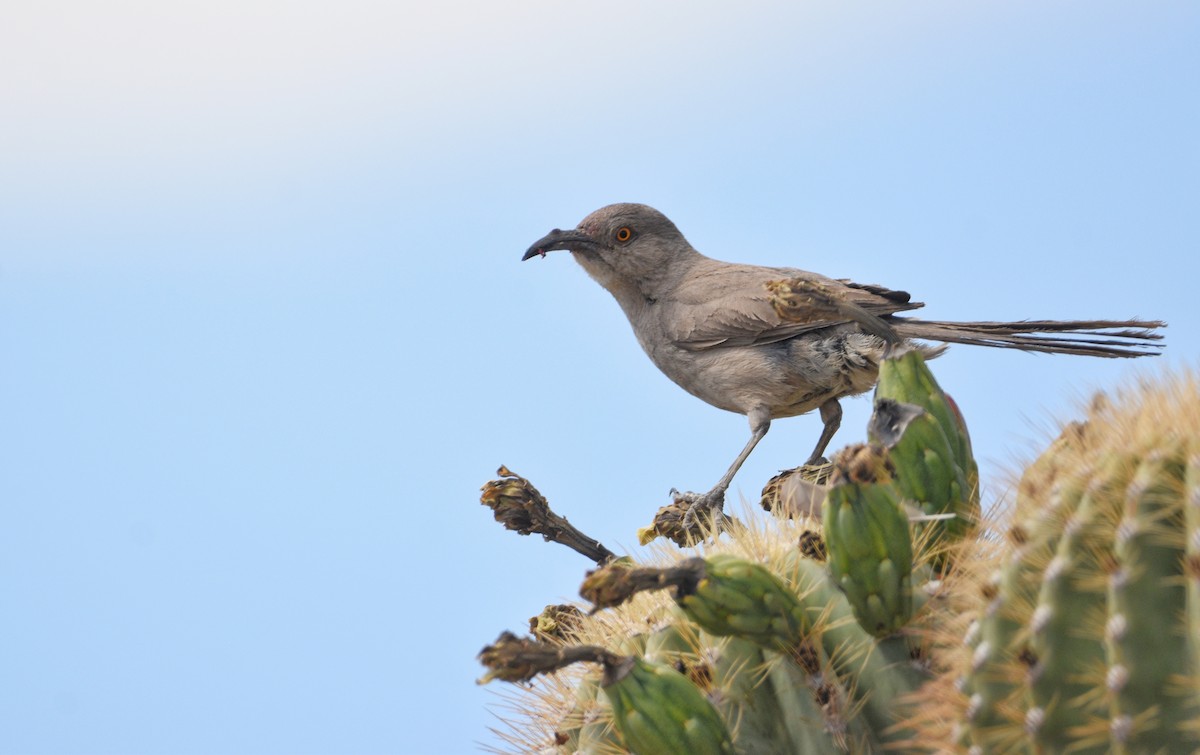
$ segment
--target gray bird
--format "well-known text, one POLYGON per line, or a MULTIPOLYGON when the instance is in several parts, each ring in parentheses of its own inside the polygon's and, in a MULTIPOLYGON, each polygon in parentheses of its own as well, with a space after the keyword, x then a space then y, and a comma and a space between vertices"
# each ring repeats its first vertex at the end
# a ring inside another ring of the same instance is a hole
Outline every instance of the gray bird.
MULTIPOLYGON (((706 257, 691 246, 673 223, 659 211, 642 204, 612 204, 589 214, 574 230, 553 230, 526 250, 523 261, 556 250, 569 250, 586 272, 613 295, 626 315, 639 342, 654 364, 679 386, 713 406, 747 416, 752 437, 716 484, 707 494, 676 493, 676 500, 720 510, 733 476, 768 430, 771 420, 818 410, 824 426, 807 464, 823 463, 825 450, 839 426, 842 414, 839 398, 868 392, 875 384, 880 363, 892 340, 920 339, 1042 352, 1111 357, 1132 357, 1156 354, 1158 335, 1149 331, 1164 323, 1141 321, 1028 321, 1011 323, 925 321, 895 314, 923 307, 906 292, 834 279, 801 270, 728 263, 706 257), (810 309, 782 318, 770 302, 769 282, 792 279, 823 293, 810 309)), ((910 345, 933 357, 945 350, 943 346, 910 345)))

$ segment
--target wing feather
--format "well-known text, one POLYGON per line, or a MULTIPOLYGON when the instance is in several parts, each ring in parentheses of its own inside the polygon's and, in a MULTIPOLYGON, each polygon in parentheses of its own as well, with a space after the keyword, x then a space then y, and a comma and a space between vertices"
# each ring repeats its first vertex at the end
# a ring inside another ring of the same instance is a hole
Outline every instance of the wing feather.
POLYGON ((686 284, 679 287, 670 305, 673 309, 668 335, 677 346, 692 351, 726 347, 769 344, 789 339, 805 333, 849 322, 849 319, 831 319, 828 313, 818 313, 811 321, 795 322, 782 320, 771 305, 766 283, 787 278, 804 277, 837 290, 850 302, 872 314, 881 316, 922 307, 921 303, 911 301, 908 293, 870 284, 858 284, 792 269, 740 266, 732 270, 728 267, 693 271, 686 284))

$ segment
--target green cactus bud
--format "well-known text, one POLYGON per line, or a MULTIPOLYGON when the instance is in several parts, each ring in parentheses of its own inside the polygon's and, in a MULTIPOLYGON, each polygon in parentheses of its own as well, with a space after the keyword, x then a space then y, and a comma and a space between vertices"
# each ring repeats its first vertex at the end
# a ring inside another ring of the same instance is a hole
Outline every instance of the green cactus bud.
POLYGON ((859 622, 867 632, 879 638, 900 630, 911 619, 913 607, 911 577, 913 562, 912 543, 908 520, 892 487, 885 452, 879 446, 859 446, 846 449, 835 461, 835 475, 824 505, 823 516, 830 569, 836 582, 845 594, 859 622))
POLYGON ((882 362, 875 396, 877 417, 872 420, 872 438, 888 445, 896 471, 897 486, 904 497, 913 501, 927 514, 955 514, 954 518, 933 525, 935 542, 945 536, 953 540, 961 539, 975 526, 979 517, 978 467, 974 459, 965 423, 956 405, 940 388, 925 364, 922 354, 916 350, 909 350, 882 362), (894 423, 886 418, 893 401, 924 410, 905 420, 906 426, 896 429, 897 437, 886 440, 875 437, 883 427, 894 423))
POLYGON ((962 539, 979 521, 979 469, 971 450, 971 438, 958 407, 938 386, 918 349, 910 349, 883 361, 880 367, 880 379, 875 390, 876 413, 893 401, 924 410, 886 441, 876 437, 878 427, 889 423, 872 417, 872 438, 891 449, 896 469, 896 482, 902 495, 914 502, 927 514, 955 514, 954 518, 933 524, 935 541, 945 535, 951 540, 962 539))
POLYGON ((764 566, 730 555, 714 555, 703 561, 703 574, 690 589, 679 589, 676 600, 690 618, 707 631, 718 636, 735 636, 754 642, 762 647, 790 652, 800 643, 806 632, 803 607, 795 594, 764 566))
POLYGON ((720 755, 734 752, 732 739, 721 717, 700 691, 684 676, 668 666, 629 656, 616 665, 606 666, 603 690, 612 707, 614 721, 630 751, 642 755, 654 755, 658 753, 691 753, 720 755))
POLYGON ((951 444, 956 465, 965 470, 970 466, 973 458, 969 436, 956 405, 952 404, 927 367, 922 353, 915 349, 908 349, 881 362, 875 398, 887 398, 921 407, 930 413, 942 429, 951 444))
POLYGON ((718 636, 736 636, 753 641, 767 648, 791 652, 805 636, 803 609, 796 595, 764 566, 731 555, 719 554, 706 559, 690 558, 666 569, 630 568, 614 564, 589 572, 581 588, 581 594, 598 608, 622 605, 638 592, 673 588, 676 602, 691 620, 707 631, 718 636))

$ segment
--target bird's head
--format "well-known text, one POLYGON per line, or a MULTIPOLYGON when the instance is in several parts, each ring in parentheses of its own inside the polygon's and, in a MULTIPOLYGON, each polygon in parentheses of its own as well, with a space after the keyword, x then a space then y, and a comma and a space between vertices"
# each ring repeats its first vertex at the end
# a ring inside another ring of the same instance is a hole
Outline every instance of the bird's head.
POLYGON ((556 250, 568 250, 593 278, 615 294, 620 290, 633 286, 647 296, 654 296, 654 290, 665 280, 672 277, 681 261, 696 253, 676 227, 667 217, 653 208, 642 204, 623 203, 606 206, 590 214, 573 230, 555 229, 532 245, 524 254, 523 261, 556 250))

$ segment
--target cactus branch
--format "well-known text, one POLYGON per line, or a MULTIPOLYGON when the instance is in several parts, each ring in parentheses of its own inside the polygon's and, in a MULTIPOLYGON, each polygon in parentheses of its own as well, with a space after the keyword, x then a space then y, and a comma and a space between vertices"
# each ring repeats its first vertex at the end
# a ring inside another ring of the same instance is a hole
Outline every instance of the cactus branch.
POLYGON ((512 682, 528 682, 538 675, 553 672, 577 662, 586 661, 599 663, 607 667, 619 667, 623 658, 601 647, 588 645, 566 646, 539 641, 531 638, 522 638, 506 631, 501 633, 494 643, 483 648, 478 657, 481 663, 490 670, 479 682, 485 683, 494 679, 512 682))
POLYGON ((690 594, 706 572, 706 564, 702 558, 689 558, 674 566, 663 568, 630 568, 622 564, 610 564, 589 572, 580 589, 580 595, 593 604, 593 613, 602 609, 617 606, 627 601, 639 592, 671 588, 676 588, 677 596, 690 594))
POLYGON ((481 503, 492 509, 496 520, 509 529, 522 535, 541 534, 546 541, 562 544, 600 564, 614 560, 616 555, 596 540, 585 535, 561 516, 551 510, 545 497, 526 479, 501 466, 496 473, 502 478, 486 483, 482 488, 481 503))

